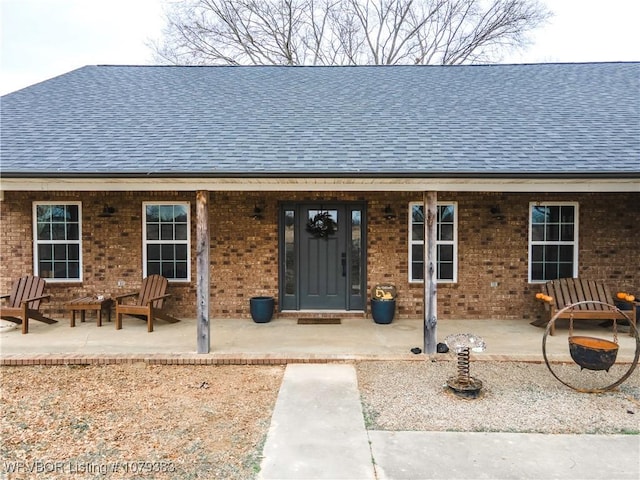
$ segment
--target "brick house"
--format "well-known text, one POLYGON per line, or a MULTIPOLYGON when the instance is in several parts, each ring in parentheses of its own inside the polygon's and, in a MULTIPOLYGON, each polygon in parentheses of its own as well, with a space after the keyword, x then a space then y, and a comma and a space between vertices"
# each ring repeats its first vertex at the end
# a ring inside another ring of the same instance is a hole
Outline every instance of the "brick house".
POLYGON ((148 274, 161 273, 170 279, 170 308, 177 316, 194 317, 199 286, 197 228, 208 225, 209 314, 214 317, 248 318, 250 296, 274 295, 279 315, 304 311, 305 315, 369 311, 368 293, 377 282, 394 283, 398 290, 398 315, 405 318, 422 317, 425 303, 424 202, 437 200, 437 318, 534 320, 544 313, 533 297, 543 280, 567 276, 597 278, 616 288, 639 292, 640 210, 640 63, 599 63, 433 67, 200 67, 88 66, 2 97, 0 237, 1 291, 6 292, 14 279, 29 272, 47 278, 53 316, 62 316, 64 302, 84 294, 129 292, 148 274), (198 195, 206 195, 206 214, 198 214, 198 195), (325 237, 316 218, 332 227, 325 237))

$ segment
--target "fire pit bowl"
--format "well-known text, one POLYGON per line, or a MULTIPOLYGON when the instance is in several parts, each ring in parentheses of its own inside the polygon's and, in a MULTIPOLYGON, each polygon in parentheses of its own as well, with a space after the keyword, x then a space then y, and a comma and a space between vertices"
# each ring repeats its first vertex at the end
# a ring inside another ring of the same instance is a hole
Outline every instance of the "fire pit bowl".
POLYGON ((583 369, 598 371, 603 370, 608 371, 611 366, 615 363, 618 351, 618 344, 608 340, 593 337, 583 336, 570 336, 569 343, 570 354, 573 360, 583 369))

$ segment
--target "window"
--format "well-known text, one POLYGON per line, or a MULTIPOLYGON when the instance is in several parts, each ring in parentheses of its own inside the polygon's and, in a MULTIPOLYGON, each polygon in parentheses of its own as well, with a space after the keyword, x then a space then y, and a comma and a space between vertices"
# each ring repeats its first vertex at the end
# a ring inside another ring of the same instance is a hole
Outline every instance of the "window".
POLYGON ((283 234, 284 240, 283 242, 284 246, 283 252, 284 262, 284 296, 290 296, 296 295, 297 285, 296 249, 295 226, 295 217, 296 211, 293 209, 286 209, 284 212, 284 230, 283 234))
POLYGON ((145 277, 154 274, 159 274, 170 280, 190 280, 190 208, 189 203, 165 203, 155 202, 143 204, 143 226, 144 230, 143 245, 143 273, 145 277))
POLYGON ((578 241, 578 203, 531 203, 530 208, 529 247, 529 282, 542 282, 555 279, 577 277, 578 241))
MULTIPOLYGON (((457 282, 457 207, 455 203, 437 203, 437 236, 436 240, 437 260, 437 281, 442 282, 457 282)), ((422 203, 411 203, 410 208, 410 213, 409 278, 410 282, 424 281, 424 227, 425 217, 422 203)))
POLYGON ((81 219, 81 202, 62 203, 50 202, 34 202, 33 206, 34 232, 34 270, 36 275, 51 281, 82 281, 81 219))

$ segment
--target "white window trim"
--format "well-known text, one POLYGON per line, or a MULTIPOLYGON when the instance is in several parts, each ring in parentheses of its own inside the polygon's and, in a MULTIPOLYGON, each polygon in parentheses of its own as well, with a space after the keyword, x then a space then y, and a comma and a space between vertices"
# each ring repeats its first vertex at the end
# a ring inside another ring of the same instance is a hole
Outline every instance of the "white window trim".
POLYGON ((572 278, 578 278, 578 263, 579 241, 579 202, 553 201, 546 202, 529 202, 528 221, 528 283, 533 284, 542 284, 547 282, 547 280, 532 280, 532 250, 534 243, 532 236, 533 231, 532 224, 532 213, 534 207, 545 206, 573 206, 575 210, 574 223, 574 240, 570 242, 566 241, 549 242, 543 241, 536 241, 535 245, 552 244, 574 245, 573 266, 572 278))
POLYGON ((33 254, 33 271, 36 276, 41 276, 39 268, 38 246, 40 242, 37 237, 38 234, 37 207, 44 205, 76 205, 78 208, 78 241, 61 240, 43 241, 43 243, 66 244, 77 244, 79 247, 79 278, 57 278, 41 277, 48 283, 58 283, 83 282, 83 261, 82 228, 83 221, 82 214, 82 202, 78 201, 33 201, 32 206, 33 254))
POLYGON ((187 277, 183 279, 169 278, 167 280, 172 283, 191 283, 191 209, 190 202, 178 201, 149 201, 143 202, 142 207, 142 266, 143 278, 147 278, 147 243, 154 244, 154 243, 167 244, 182 244, 186 243, 187 249, 187 277), (187 213, 187 240, 174 241, 148 241, 146 238, 146 207, 149 205, 182 205, 186 207, 187 213))
MULTIPOLYGON (((454 205, 453 237, 453 241, 436 241, 436 245, 453 245, 453 279, 437 280, 437 284, 453 284, 458 282, 458 203, 454 201, 438 201, 437 206, 454 205)), ((419 284, 424 283, 424 279, 412 279, 412 246, 417 245, 424 245, 424 241, 414 241, 412 238, 412 212, 414 206, 423 206, 423 202, 410 202, 408 212, 408 223, 409 227, 408 232, 409 241, 408 242, 408 279, 409 283, 419 284)))

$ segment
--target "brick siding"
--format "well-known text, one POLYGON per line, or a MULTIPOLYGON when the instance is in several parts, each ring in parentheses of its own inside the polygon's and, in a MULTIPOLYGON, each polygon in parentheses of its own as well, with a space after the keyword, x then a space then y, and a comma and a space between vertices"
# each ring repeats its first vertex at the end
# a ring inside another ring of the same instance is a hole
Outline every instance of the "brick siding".
MULTIPOLYGON (((438 314, 440 318, 495 319, 536 319, 543 315, 542 307, 533 299, 540 286, 528 283, 528 214, 530 201, 579 201, 579 276, 604 281, 614 292, 619 289, 640 293, 639 257, 640 245, 640 193, 534 194, 440 192, 439 201, 456 201, 458 206, 458 283, 438 285, 438 314), (498 205, 505 217, 501 221, 491 217, 490 207, 498 205)), ((230 318, 249 318, 249 298, 257 294, 278 297, 278 203, 321 200, 362 201, 367 203, 368 227, 367 291, 380 282, 394 283, 398 288, 398 315, 407 318, 422 317, 423 284, 408 282, 408 202, 422 201, 422 194, 409 192, 351 193, 212 192, 209 198, 211 316, 230 318), (264 219, 258 220, 249 217, 255 204, 264 206, 264 219), (382 213, 389 204, 398 216, 390 221, 382 213)), ((177 316, 195 317, 196 312, 195 257, 196 225, 194 192, 6 192, 0 206, 0 291, 8 294, 13 279, 33 272, 32 243, 32 201, 82 201, 83 283, 48 284, 47 290, 53 299, 43 307, 53 317, 65 317, 64 303, 75 297, 101 293, 115 295, 137 290, 142 280, 142 203, 146 201, 187 201, 191 204, 192 282, 171 282, 169 289, 171 296, 167 306, 177 316), (112 218, 97 217, 107 203, 117 210, 112 218)))

